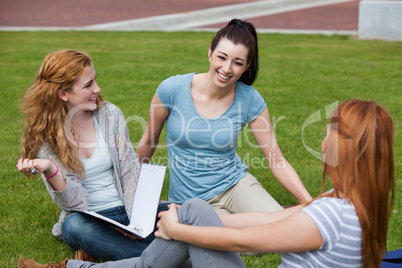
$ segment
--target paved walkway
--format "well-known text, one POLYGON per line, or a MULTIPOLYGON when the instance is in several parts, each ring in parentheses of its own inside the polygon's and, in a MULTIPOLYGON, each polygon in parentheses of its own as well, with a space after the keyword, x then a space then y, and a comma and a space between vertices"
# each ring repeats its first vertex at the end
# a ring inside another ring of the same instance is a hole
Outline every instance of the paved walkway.
POLYGON ((32 1, 22 0, 0 0, 0 30, 162 30, 166 31, 183 30, 209 30, 213 31, 225 25, 227 21, 234 17, 248 20, 253 23, 259 32, 292 32, 337 33, 356 34, 358 27, 358 8, 359 0, 208 0, 95 0, 71 0, 67 1, 39 0, 32 1))
MULTIPOLYGON (((338 3, 302 9, 259 17, 248 20, 253 23, 256 28, 268 30, 271 29, 293 30, 332 31, 330 30, 339 31, 358 31, 358 15, 359 1, 347 1, 349 2, 338 3)), ((222 27, 225 25, 221 24, 219 25, 212 25, 208 27, 222 27)))

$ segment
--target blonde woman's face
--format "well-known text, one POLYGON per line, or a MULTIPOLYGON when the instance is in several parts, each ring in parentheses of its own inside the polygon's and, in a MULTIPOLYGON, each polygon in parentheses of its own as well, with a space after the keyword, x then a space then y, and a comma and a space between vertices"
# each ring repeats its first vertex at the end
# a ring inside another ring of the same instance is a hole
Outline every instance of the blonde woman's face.
POLYGON ((69 111, 78 105, 80 105, 86 110, 95 110, 97 106, 96 105, 96 96, 100 93, 101 89, 96 82, 96 72, 92 64, 85 68, 82 74, 76 81, 73 86, 71 90, 65 93, 65 99, 61 99, 66 102, 69 111))

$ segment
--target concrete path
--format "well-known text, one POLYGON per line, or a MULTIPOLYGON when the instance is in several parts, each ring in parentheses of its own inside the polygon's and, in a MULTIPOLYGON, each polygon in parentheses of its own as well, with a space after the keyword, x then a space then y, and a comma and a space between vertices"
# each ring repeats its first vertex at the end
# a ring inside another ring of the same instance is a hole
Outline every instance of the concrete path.
POLYGON ((154 30, 167 31, 189 30, 204 31, 215 31, 225 25, 230 19, 235 18, 245 19, 254 24, 259 32, 305 33, 340 34, 357 34, 358 22, 358 8, 359 0, 265 0, 257 1, 235 0, 116 0, 112 3, 108 0, 73 0, 65 1, 43 0, 30 1, 22 0, 0 0, 0 9, 2 13, 0 17, 0 30, 6 31, 59 30, 85 30, 142 31, 154 30))

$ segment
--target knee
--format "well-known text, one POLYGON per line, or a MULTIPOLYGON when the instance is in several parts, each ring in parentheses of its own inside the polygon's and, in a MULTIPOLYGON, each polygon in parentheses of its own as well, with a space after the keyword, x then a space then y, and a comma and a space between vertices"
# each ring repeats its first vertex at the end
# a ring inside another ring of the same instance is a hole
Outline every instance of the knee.
POLYGON ((64 220, 62 224, 61 229, 63 240, 67 239, 69 240, 74 237, 79 237, 83 234, 87 233, 85 221, 85 217, 82 214, 78 213, 73 213, 64 219, 64 220))
POLYGON ((210 208, 210 205, 205 201, 201 199, 197 198, 192 198, 184 203, 183 206, 184 207, 190 210, 194 210, 199 209, 204 210, 206 208, 210 208))
POLYGON ((179 218, 180 222, 186 224, 190 225, 207 226, 215 225, 216 220, 220 218, 218 216, 210 205, 205 201, 200 199, 194 198, 184 203, 182 207, 178 211, 179 218))

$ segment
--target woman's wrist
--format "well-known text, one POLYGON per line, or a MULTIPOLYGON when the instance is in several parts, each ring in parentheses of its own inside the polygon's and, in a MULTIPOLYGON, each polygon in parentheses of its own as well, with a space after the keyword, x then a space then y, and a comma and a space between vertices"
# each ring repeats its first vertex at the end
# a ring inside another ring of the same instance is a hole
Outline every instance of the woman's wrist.
POLYGON ((58 167, 56 165, 52 164, 51 165, 48 169, 43 172, 46 178, 49 179, 55 176, 56 176, 59 171, 58 167))
POLYGON ((63 191, 66 187, 67 185, 66 181, 61 173, 60 169, 52 162, 51 161, 50 167, 43 172, 43 173, 46 178, 48 182, 53 188, 53 190, 59 192, 63 191))
POLYGON ((182 226, 183 228, 183 224, 179 223, 174 223, 173 225, 172 223, 168 229, 169 231, 169 236, 174 240, 180 240, 181 232, 183 231, 182 226))

